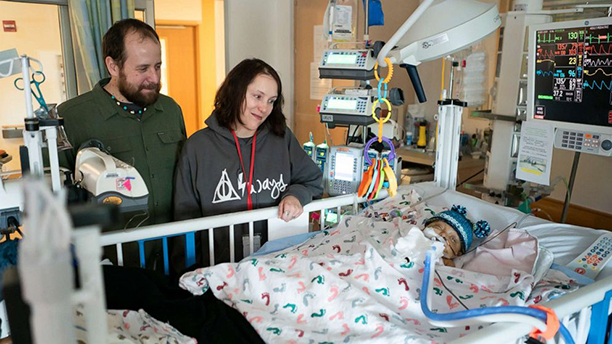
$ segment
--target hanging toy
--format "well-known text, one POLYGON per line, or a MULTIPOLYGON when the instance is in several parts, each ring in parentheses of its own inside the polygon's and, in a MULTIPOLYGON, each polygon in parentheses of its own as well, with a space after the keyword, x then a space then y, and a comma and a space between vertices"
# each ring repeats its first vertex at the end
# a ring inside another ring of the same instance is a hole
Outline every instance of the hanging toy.
MULTIPOLYGON (((382 106, 383 104, 387 106, 387 116, 383 119, 378 117, 376 111, 379 107, 373 106, 372 111, 372 116, 379 125, 377 137, 371 139, 364 148, 364 161, 369 167, 363 175, 361 183, 358 189, 358 196, 370 199, 374 199, 378 197, 380 191, 383 187, 385 180, 388 180, 388 191, 390 196, 393 197, 397 194, 397 181, 395 175, 386 158, 381 158, 381 151, 373 162, 369 157, 368 152, 370 147, 374 142, 385 143, 390 147, 391 153, 388 158, 392 160, 395 158, 395 147, 390 139, 383 136, 383 124, 387 122, 390 118, 392 109, 391 104, 387 98, 388 92, 388 84, 393 74, 393 67, 390 60, 386 57, 385 62, 389 69, 387 77, 383 79, 378 76, 378 62, 374 67, 374 73, 375 77, 378 82, 378 103, 382 106)), ((380 111, 382 114, 382 107, 380 111)))
MULTIPOLYGON (((378 137, 374 137, 368 141, 364 149, 364 163, 370 167, 368 169, 364 174, 358 190, 358 197, 366 197, 369 199, 374 199, 382 187, 385 180, 388 181, 388 191, 390 196, 393 197, 397 194, 397 181, 395 175, 386 158, 381 158, 380 153, 376 159, 371 159, 367 153, 369 150, 372 144, 378 141, 378 137)), ((391 152, 388 157, 391 160, 395 159, 396 154, 394 145, 392 141, 386 137, 382 137, 382 141, 390 147, 391 152)))

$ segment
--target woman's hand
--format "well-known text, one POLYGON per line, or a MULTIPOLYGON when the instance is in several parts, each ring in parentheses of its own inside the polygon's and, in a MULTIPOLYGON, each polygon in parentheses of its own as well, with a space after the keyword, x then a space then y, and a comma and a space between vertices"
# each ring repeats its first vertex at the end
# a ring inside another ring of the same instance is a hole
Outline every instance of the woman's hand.
POLYGON ((278 217, 286 222, 288 222, 300 216, 303 212, 303 208, 299 201, 296 197, 290 195, 284 198, 283 198, 279 205, 279 210, 278 217))

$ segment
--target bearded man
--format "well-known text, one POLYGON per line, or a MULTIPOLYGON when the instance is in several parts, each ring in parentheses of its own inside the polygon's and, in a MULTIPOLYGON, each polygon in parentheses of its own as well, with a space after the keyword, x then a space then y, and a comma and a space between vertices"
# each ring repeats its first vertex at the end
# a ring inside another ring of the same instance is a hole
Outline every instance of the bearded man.
MULTIPOLYGON (((161 48, 158 35, 150 26, 140 20, 127 19, 116 22, 104 36, 102 44, 105 65, 111 77, 102 80, 90 91, 60 105, 58 109, 59 115, 63 117, 66 132, 74 150, 68 151, 60 157, 62 166, 74 171, 76 153, 82 144, 92 139, 100 140, 111 155, 135 167, 143 178, 149 192, 149 212, 131 222, 131 226, 164 223, 172 220, 172 191, 175 166, 178 155, 186 138, 185 124, 180 106, 172 99, 160 93, 161 48), (147 221, 140 223, 147 216, 147 221)), ((115 229, 124 227, 126 223, 116 224, 115 229)))

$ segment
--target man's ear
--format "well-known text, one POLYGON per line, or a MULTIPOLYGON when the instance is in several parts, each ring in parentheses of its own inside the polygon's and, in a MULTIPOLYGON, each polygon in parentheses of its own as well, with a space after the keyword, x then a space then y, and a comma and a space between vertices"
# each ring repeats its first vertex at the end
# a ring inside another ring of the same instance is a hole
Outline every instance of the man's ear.
POLYGON ((116 61, 112 58, 112 57, 108 56, 105 59, 105 63, 110 75, 113 77, 119 77, 120 68, 116 61))

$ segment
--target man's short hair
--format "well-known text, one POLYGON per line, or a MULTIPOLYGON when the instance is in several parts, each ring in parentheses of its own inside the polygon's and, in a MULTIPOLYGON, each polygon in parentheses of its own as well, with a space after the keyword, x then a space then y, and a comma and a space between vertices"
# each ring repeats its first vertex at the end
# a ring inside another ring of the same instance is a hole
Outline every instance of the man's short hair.
POLYGON ((159 43, 159 37, 153 28, 147 24, 137 19, 122 19, 124 20, 117 21, 106 33, 103 38, 102 45, 104 59, 109 56, 118 64, 120 68, 122 67, 127 58, 125 43, 125 37, 132 32, 139 34, 141 40, 148 38, 153 40, 159 43))

